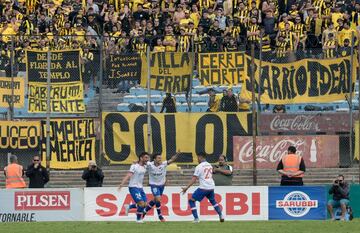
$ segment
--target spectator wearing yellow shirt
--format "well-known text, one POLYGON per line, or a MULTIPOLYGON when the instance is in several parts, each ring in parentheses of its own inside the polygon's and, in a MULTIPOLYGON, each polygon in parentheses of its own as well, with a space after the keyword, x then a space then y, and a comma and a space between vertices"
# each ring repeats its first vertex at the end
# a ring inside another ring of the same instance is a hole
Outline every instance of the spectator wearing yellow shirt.
POLYGON ((173 27, 169 25, 165 27, 165 36, 163 41, 163 45, 165 46, 167 52, 175 52, 176 50, 176 46, 177 42, 173 33, 173 27))
POLYGON ((350 41, 350 46, 355 45, 357 45, 357 35, 356 31, 350 28, 350 26, 349 22, 345 21, 343 26, 343 30, 342 30, 338 33, 338 37, 339 45, 342 46, 344 45, 344 40, 347 39, 350 41), (353 41, 356 43, 351 43, 351 41, 353 41))
POLYGON ((165 52, 165 46, 163 46, 163 43, 161 38, 158 38, 156 41, 156 45, 154 47, 153 52, 165 52))
POLYGON ((208 107, 207 112, 218 112, 219 110, 222 97, 222 94, 217 95, 214 89, 212 88, 211 87, 208 91, 209 96, 208 107))
POLYGON ((289 20, 289 16, 285 13, 281 16, 281 21, 278 25, 279 32, 280 31, 284 31, 285 29, 285 25, 288 23, 290 27, 290 31, 291 29, 292 31, 294 24, 293 22, 289 20))
POLYGON ((336 4, 336 8, 335 6, 334 11, 335 12, 331 13, 331 20, 334 24, 334 26, 336 29, 339 25, 339 21, 338 20, 343 18, 343 13, 339 12, 341 11, 341 4, 336 4))
POLYGON ((335 58, 336 56, 337 41, 336 40, 333 33, 329 33, 326 40, 324 41, 323 46, 323 52, 324 58, 335 58))
POLYGON ((180 25, 180 27, 185 27, 190 23, 188 22, 192 22, 192 19, 190 18, 190 14, 189 10, 185 10, 185 18, 181 19, 179 23, 180 25))
POLYGON ((197 28, 198 28, 199 22, 200 22, 201 16, 198 10, 198 8, 196 4, 193 4, 191 10, 190 18, 191 18, 194 24, 194 27, 197 28))

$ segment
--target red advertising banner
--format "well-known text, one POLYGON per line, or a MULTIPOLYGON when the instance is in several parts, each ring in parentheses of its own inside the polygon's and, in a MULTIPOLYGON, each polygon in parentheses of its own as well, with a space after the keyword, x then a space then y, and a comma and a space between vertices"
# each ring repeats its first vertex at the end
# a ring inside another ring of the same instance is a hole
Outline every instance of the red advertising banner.
MULTIPOLYGON (((325 168, 338 167, 339 163, 339 136, 334 135, 302 136, 261 136, 257 137, 256 158, 257 156, 257 168, 262 169, 276 169, 277 164, 286 153, 289 146, 295 146, 297 149, 297 153, 303 157, 305 162, 306 167, 325 168)), ((236 136, 233 138, 234 168, 247 169, 252 168, 252 137, 236 136)))
POLYGON ((295 133, 299 134, 308 133, 323 132, 327 133, 344 132, 349 132, 350 126, 350 115, 347 113, 322 113, 312 114, 305 113, 303 114, 261 114, 259 124, 260 132, 263 133, 276 134, 280 132, 283 133, 295 133))

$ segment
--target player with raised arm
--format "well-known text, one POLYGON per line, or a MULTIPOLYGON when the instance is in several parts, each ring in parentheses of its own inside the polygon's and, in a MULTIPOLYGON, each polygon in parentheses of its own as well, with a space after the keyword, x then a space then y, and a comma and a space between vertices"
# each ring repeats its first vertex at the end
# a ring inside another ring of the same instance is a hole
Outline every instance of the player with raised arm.
POLYGON ((194 174, 190 182, 187 187, 182 187, 182 193, 185 194, 190 187, 199 179, 199 183, 200 185, 198 189, 193 193, 191 199, 189 200, 189 204, 191 208, 192 213, 194 217, 194 223, 200 222, 197 212, 196 207, 196 201, 201 202, 205 196, 213 206, 215 210, 218 214, 220 219, 220 222, 224 222, 224 217, 220 208, 218 204, 215 199, 215 195, 214 191, 215 185, 214 181, 212 177, 212 168, 211 164, 206 161, 205 153, 200 153, 197 155, 199 164, 196 166, 194 174))
POLYGON ((163 193, 166 181, 166 167, 172 163, 176 160, 180 152, 178 152, 167 161, 162 162, 162 159, 161 154, 154 154, 153 157, 153 161, 147 163, 147 169, 149 173, 149 184, 151 188, 151 191, 154 197, 154 199, 149 202, 145 209, 143 217, 145 217, 146 213, 153 208, 154 204, 156 207, 159 219, 161 222, 165 222, 165 218, 162 216, 161 211, 161 197, 163 193))
POLYGON ((135 164, 131 165, 130 169, 127 175, 123 179, 118 189, 120 191, 127 181, 130 179, 128 187, 131 195, 133 199, 136 204, 133 204, 125 206, 126 210, 126 215, 128 214, 129 210, 135 208, 137 209, 136 216, 136 223, 143 223, 142 217, 144 209, 146 206, 146 195, 143 189, 143 183, 144 177, 146 170, 146 165, 149 160, 149 154, 146 152, 144 152, 139 155, 139 161, 135 164))

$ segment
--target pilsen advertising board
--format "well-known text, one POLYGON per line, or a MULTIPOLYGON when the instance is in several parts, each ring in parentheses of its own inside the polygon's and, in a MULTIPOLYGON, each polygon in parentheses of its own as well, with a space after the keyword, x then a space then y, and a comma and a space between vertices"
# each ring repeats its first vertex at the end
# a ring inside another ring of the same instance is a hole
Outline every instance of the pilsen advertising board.
POLYGON ((327 133, 344 132, 349 132, 351 127, 349 123, 350 117, 348 113, 322 113, 318 114, 261 114, 259 124, 260 132, 263 133, 273 134, 284 133, 294 133, 298 134, 309 133, 323 132, 327 133))
MULTIPOLYGON (((221 207, 227 220, 268 220, 268 187, 264 186, 249 187, 237 186, 230 187, 215 187, 215 198, 221 207)), ((115 188, 84 188, 85 214, 85 221, 136 221, 135 209, 130 211, 128 216, 125 215, 125 205, 133 203, 131 196, 125 187, 120 192, 115 188)), ((192 221, 193 217, 188 202, 196 188, 191 187, 185 195, 180 194, 181 187, 166 187, 162 199, 162 215, 169 221, 192 221)), ((211 220, 218 221, 219 217, 208 200, 205 198, 200 204, 197 201, 197 208, 200 220, 211 220)), ((158 221, 158 217, 154 207, 146 216, 145 221, 158 221)), ((149 188, 145 186, 144 190, 149 201, 153 197, 149 188)))
MULTIPOLYGON (((302 156, 307 167, 324 168, 338 167, 339 159, 339 136, 335 135, 320 135, 316 136, 261 136, 257 137, 256 153, 257 159, 257 168, 262 169, 275 169, 278 163, 281 159, 283 155, 287 154, 287 150, 289 146, 295 146, 297 149, 297 153, 302 156)), ((252 167, 252 137, 245 137, 233 136, 234 168, 247 169, 252 167)))
POLYGON ((24 190, 18 189, 9 189, 5 190, 0 190, 0 222, 26 222, 49 221, 83 221, 83 191, 80 189, 28 189, 24 190))

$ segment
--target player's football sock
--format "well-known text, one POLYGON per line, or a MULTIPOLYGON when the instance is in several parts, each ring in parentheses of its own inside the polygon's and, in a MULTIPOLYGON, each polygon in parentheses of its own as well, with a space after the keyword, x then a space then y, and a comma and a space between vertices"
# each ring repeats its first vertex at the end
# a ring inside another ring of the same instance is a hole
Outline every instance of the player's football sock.
POLYGON ((220 208, 218 204, 215 200, 210 200, 210 201, 213 206, 215 210, 221 218, 222 214, 222 213, 220 208))
POLYGON ((151 200, 146 207, 144 213, 145 214, 150 210, 152 209, 155 204, 156 203, 152 200, 151 200))
POLYGON ((191 200, 189 200, 189 204, 193 215, 194 217, 194 219, 198 219, 198 216, 196 206, 195 201, 191 200))
POLYGON ((137 205, 135 204, 130 204, 129 207, 129 209, 133 209, 137 208, 137 205))
POLYGON ((158 215, 160 220, 164 218, 163 217, 161 211, 161 202, 156 202, 155 205, 156 203, 156 207, 158 215))
POLYGON ((137 214, 136 212, 137 220, 142 220, 142 219, 144 208, 140 206, 138 206, 137 209, 137 214))

